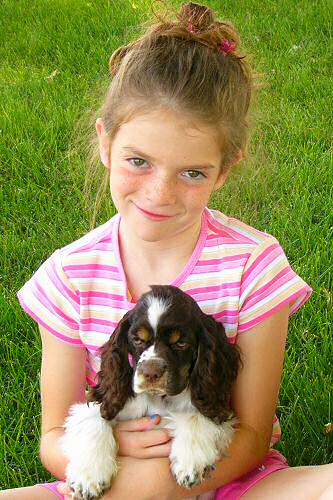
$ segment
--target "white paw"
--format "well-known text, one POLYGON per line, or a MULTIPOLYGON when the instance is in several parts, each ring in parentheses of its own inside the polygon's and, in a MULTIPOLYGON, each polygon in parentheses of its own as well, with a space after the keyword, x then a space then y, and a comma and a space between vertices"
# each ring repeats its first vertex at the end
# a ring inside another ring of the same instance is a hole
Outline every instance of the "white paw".
POLYGON ((105 490, 109 488, 113 479, 117 472, 117 445, 113 434, 112 425, 101 417, 98 405, 77 404, 72 407, 65 424, 65 433, 61 440, 61 445, 69 461, 66 471, 67 483, 72 490, 74 500, 89 500, 100 498, 105 490))
POLYGON ((80 478, 75 480, 71 478, 69 473, 67 476, 67 485, 71 488, 72 492, 72 498, 75 500, 91 500, 100 498, 105 491, 111 486, 111 480, 107 483, 101 482, 97 482, 95 478, 90 480, 80 478))
POLYGON ((231 441, 234 431, 234 422, 230 421, 217 425, 211 420, 198 413, 192 414, 178 413, 176 414, 170 414, 169 421, 166 428, 170 429, 173 439, 170 456, 171 466, 172 473, 178 484, 188 488, 201 483, 210 477, 210 473, 215 469, 214 465, 225 452, 231 441))
POLYGON ((179 485, 186 488, 190 488, 197 485, 201 484, 205 480, 209 478, 212 471, 216 469, 214 464, 204 465, 200 464, 189 466, 189 464, 181 463, 175 459, 171 465, 172 474, 179 485))
POLYGON ((67 482, 73 493, 73 498, 76 500, 90 500, 100 498, 105 491, 110 487, 113 479, 117 473, 117 465, 115 460, 110 461, 108 460, 100 461, 102 460, 88 461, 75 459, 67 464, 66 474, 67 482))

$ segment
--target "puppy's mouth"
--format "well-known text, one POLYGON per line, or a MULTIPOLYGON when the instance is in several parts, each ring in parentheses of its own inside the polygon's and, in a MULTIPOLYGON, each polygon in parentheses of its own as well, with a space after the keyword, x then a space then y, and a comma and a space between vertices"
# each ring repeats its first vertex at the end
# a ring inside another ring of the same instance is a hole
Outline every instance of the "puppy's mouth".
POLYGON ((144 392, 149 394, 162 396, 167 394, 168 376, 167 370, 161 374, 155 375, 151 374, 148 376, 141 368, 139 364, 134 376, 133 383, 133 389, 136 394, 139 394, 144 392))

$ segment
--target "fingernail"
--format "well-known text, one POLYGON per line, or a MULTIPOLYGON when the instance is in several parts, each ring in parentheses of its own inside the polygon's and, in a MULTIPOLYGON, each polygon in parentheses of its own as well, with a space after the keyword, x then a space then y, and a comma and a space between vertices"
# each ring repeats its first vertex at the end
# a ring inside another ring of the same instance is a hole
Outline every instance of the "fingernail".
POLYGON ((158 414, 154 414, 154 415, 149 416, 150 420, 154 420, 160 416, 158 414))

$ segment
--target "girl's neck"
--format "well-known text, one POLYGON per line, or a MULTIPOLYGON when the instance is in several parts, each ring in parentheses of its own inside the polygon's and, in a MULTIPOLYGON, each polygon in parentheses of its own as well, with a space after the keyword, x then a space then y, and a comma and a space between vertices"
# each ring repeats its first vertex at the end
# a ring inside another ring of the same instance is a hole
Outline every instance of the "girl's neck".
POLYGON ((127 280, 127 284, 131 295, 134 299, 138 299, 141 294, 149 290, 149 285, 156 284, 169 284, 173 282, 182 271, 193 253, 199 237, 201 228, 201 221, 197 224, 193 225, 174 237, 164 240, 150 242, 139 239, 133 232, 127 230, 125 222, 121 219, 119 231, 119 243, 120 253, 124 270, 127 280))

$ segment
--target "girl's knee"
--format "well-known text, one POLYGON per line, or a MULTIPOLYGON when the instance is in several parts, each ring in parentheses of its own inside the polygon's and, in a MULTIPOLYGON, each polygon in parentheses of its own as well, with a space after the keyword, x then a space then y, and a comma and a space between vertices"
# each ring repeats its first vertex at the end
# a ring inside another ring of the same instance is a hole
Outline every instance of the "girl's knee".
POLYGON ((39 485, 29 487, 12 489, 0 491, 0 500, 54 500, 60 497, 57 494, 39 485))

